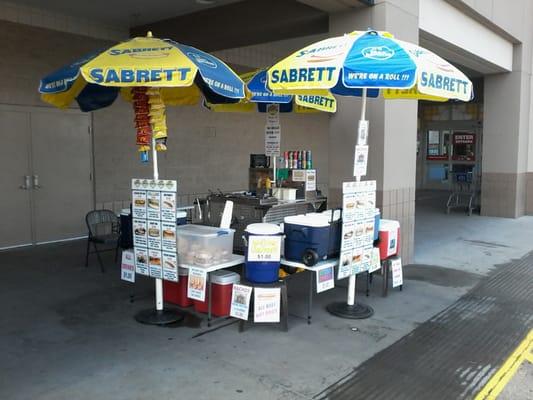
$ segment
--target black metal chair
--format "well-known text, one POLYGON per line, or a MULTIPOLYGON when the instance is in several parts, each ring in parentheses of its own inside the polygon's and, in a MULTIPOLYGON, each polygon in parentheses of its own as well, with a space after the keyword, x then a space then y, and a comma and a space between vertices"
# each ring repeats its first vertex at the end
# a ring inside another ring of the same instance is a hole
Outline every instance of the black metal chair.
POLYGON ((88 267, 89 254, 96 253, 102 272, 106 272, 100 254, 100 252, 110 251, 115 250, 115 263, 117 262, 119 245, 120 243, 120 226, 119 221, 116 215, 113 211, 104 209, 105 210, 94 210, 89 212, 85 217, 88 230, 87 250, 86 254, 85 267, 88 267), (95 251, 90 253, 90 246, 92 242, 95 251), (106 246, 106 248, 98 248, 97 244, 106 246), (115 245, 111 249, 107 245, 115 245))

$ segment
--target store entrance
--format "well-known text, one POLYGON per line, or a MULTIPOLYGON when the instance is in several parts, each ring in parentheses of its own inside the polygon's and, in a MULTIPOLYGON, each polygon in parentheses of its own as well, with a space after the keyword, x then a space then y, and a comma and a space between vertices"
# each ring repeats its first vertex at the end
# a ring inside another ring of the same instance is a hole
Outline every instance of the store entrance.
POLYGON ((451 103, 419 102, 419 121, 417 143, 417 176, 416 185, 419 195, 425 198, 432 197, 441 204, 435 204, 435 207, 441 206, 442 210, 446 210, 446 200, 449 195, 459 190, 463 191, 467 190, 472 192, 474 196, 474 208, 479 210, 479 192, 481 187, 482 167, 483 109, 483 103, 451 103))

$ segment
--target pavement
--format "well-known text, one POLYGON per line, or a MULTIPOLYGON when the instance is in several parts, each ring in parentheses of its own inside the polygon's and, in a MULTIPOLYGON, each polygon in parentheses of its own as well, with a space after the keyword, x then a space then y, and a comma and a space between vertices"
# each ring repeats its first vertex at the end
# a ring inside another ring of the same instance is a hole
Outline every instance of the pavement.
POLYGON ((382 298, 380 276, 375 278, 368 297, 364 297, 364 281, 358 280, 358 300, 373 306, 375 315, 367 320, 347 320, 334 317, 325 311, 326 304, 346 298, 346 281, 337 282, 336 288, 315 296, 312 326, 306 323, 307 276, 296 276, 289 288, 289 333, 282 332, 276 325, 256 325, 239 334, 236 324, 229 319, 209 330, 204 321, 191 314, 182 325, 171 328, 160 328, 138 324, 132 317, 137 311, 154 306, 152 279, 140 278, 134 285, 120 281, 118 267, 112 267, 112 253, 104 256, 109 270, 102 275, 94 258, 87 269, 83 267, 85 242, 77 241, 2 252, 0 258, 3 277, 0 283, 0 298, 4 313, 0 325, 0 398, 19 399, 159 399, 164 398, 227 399, 310 399, 352 373, 359 366, 410 333, 465 295, 486 275, 528 252, 525 237, 531 237, 533 218, 513 220, 492 219, 488 222, 479 216, 437 214, 431 200, 417 208, 416 233, 417 241, 415 265, 405 267, 403 291, 391 289, 388 297, 382 298), (135 303, 129 302, 132 292, 136 295, 135 303))

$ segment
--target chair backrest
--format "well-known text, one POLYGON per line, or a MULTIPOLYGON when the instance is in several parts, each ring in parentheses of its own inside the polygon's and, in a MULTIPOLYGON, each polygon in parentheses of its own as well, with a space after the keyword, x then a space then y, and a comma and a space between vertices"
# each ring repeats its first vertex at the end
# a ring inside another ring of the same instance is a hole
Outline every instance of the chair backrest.
POLYGON ((94 237, 95 236, 107 235, 113 233, 117 233, 118 223, 118 219, 115 213, 111 210, 104 209, 102 210, 94 210, 87 213, 86 217, 86 221, 87 227, 89 231, 89 235, 94 237))

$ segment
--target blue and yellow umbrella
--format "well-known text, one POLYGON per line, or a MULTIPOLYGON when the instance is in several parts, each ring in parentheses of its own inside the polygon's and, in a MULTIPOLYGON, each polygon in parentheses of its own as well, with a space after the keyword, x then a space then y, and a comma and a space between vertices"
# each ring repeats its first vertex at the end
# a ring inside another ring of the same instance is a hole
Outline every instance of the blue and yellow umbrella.
POLYGON ((223 112, 251 112, 255 110, 265 113, 269 104, 279 104, 279 112, 284 113, 292 112, 301 113, 311 113, 321 111, 333 113, 336 111, 336 101, 335 97, 327 93, 317 95, 313 94, 309 95, 299 95, 277 94, 273 93, 267 86, 267 74, 266 70, 260 70, 239 75, 245 83, 245 87, 246 97, 237 103, 229 104, 216 104, 205 101, 204 106, 212 111, 223 112))
POLYGON ((67 108, 75 100, 82 111, 92 111, 108 106, 113 103, 121 92, 125 98, 133 102, 139 149, 146 157, 151 144, 152 135, 157 140, 156 145, 157 150, 166 150, 166 130, 165 105, 182 105, 198 103, 202 96, 209 102, 220 103, 236 103, 245 97, 244 82, 224 63, 216 57, 195 48, 167 39, 154 38, 149 31, 147 37, 137 37, 125 42, 120 43, 104 51, 94 52, 47 76, 41 80, 39 90, 44 101, 60 108, 67 108))

